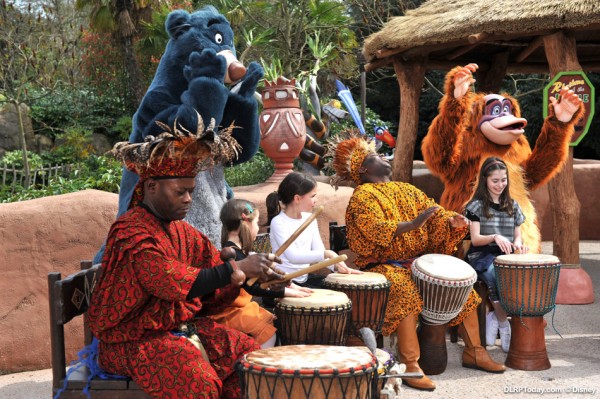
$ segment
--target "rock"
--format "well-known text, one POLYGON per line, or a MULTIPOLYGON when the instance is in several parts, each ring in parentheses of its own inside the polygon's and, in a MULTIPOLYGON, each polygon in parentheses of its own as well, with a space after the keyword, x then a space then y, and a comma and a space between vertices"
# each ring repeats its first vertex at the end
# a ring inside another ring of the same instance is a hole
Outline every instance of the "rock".
POLYGON ((111 150, 113 146, 107 136, 102 134, 97 133, 93 133, 91 139, 91 144, 96 154, 102 155, 111 150))
MULTIPOLYGON (((0 147, 6 151, 22 149, 18 115, 15 108, 11 103, 0 108, 0 147)), ((31 121, 28 115, 29 108, 25 104, 21 104, 20 106, 23 122, 25 132, 26 144, 28 148, 35 147, 33 129, 31 121)))
MULTIPOLYGON (((87 190, 80 192, 0 205, 0 256, 2 260, 0 286, 3 298, 0 302, 0 374, 48 368, 50 363, 49 308, 48 303, 47 276, 49 272, 61 272, 64 277, 79 270, 81 260, 91 259, 104 240, 117 211, 117 195, 97 190, 87 190)), ((78 320, 68 324, 66 328, 67 362, 74 358, 83 345, 82 321, 78 320)))
POLYGON ((32 148, 28 148, 28 150, 33 151, 40 153, 44 151, 48 151, 52 149, 54 144, 52 139, 46 136, 38 134, 37 133, 34 137, 34 147, 32 148))

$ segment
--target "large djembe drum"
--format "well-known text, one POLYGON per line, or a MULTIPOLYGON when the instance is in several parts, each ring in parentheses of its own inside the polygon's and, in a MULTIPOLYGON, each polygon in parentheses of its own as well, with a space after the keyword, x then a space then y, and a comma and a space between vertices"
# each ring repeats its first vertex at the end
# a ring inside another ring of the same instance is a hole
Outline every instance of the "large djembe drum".
POLYGON ((447 353, 445 337, 447 323, 457 316, 462 309, 477 278, 476 272, 469 264, 455 257, 441 254, 426 254, 416 259, 411 266, 412 278, 418 288, 423 300, 423 309, 421 313, 422 322, 418 334, 421 353, 419 364, 425 373, 431 375, 441 374, 446 369, 447 361, 447 353))
POLYGON ((278 319, 279 325, 278 331, 282 345, 312 344, 331 345, 345 345, 347 325, 352 307, 352 303, 345 293, 326 289, 314 289, 312 294, 308 297, 302 298, 285 297, 276 300, 274 312, 278 319))
POLYGON ((359 347, 351 347, 316 345, 290 345, 258 350, 244 356, 239 367, 243 398, 255 399, 294 399, 337 398, 360 399, 373 398, 377 379, 377 361, 371 353, 359 347))
POLYGON ((560 271, 560 262, 558 258, 552 255, 536 254, 512 254, 497 256, 494 261, 494 267, 497 279, 500 304, 511 317, 511 340, 510 347, 505 364, 509 367, 522 370, 544 370, 551 367, 547 353, 545 342, 543 315, 554 309, 560 271))
POLYGON ((348 325, 348 339, 360 337, 359 330, 364 327, 370 328, 376 335, 381 334, 391 284, 382 274, 369 272, 361 274, 351 274, 333 273, 328 275, 323 282, 323 287, 329 289, 342 292, 348 296, 352 303, 351 319, 348 325))

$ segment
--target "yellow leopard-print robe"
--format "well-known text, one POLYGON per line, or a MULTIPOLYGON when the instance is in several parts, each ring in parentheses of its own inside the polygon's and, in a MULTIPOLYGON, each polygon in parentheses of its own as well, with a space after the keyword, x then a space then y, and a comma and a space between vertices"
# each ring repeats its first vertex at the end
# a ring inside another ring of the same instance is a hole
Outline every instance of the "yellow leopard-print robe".
MULTIPOLYGON (((392 283, 383 328, 383 335, 389 335, 397 330, 400 321, 410 313, 421 313, 423 302, 416 285, 412 280, 410 269, 397 266, 384 262, 388 260, 402 261, 430 253, 446 254, 451 255, 467 233, 468 227, 453 229, 448 220, 457 213, 441 208, 420 228, 405 233, 398 237, 393 237, 399 222, 412 220, 427 208, 437 205, 434 200, 412 185, 400 182, 366 183, 356 188, 349 202, 346 212, 346 220, 347 238, 350 249, 357 254, 356 265, 362 269, 371 263, 381 263, 368 271, 383 274, 392 283)), ((448 324, 453 325, 459 324, 467 314, 474 310, 481 301, 480 297, 472 290, 460 314, 448 324)))

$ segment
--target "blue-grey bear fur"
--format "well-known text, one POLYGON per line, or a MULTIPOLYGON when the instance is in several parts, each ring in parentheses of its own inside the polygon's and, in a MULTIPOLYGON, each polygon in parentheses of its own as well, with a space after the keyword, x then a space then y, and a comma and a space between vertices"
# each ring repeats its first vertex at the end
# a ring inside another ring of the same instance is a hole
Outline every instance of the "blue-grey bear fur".
MULTIPOLYGON (((263 75, 262 67, 256 62, 250 63, 237 93, 232 93, 224 84, 226 69, 226 59, 216 53, 229 49, 235 54, 232 29, 224 16, 210 5, 190 14, 183 10, 175 10, 168 15, 165 26, 170 38, 153 80, 133 118, 133 127, 129 142, 142 142, 146 136, 161 133, 155 121, 161 121, 171 126, 177 118, 178 125, 195 132, 197 125, 197 111, 207 126, 213 118, 217 126, 228 127, 233 123, 236 127, 232 134, 243 148, 236 163, 247 161, 257 152, 260 140, 257 110, 258 105, 254 97, 256 87, 263 75)), ((192 207, 185 220, 209 237, 212 243, 220 247, 221 224, 219 218, 220 209, 226 200, 227 188, 224 178, 223 168, 221 164, 212 171, 198 173, 192 207)), ((118 216, 127 211, 135 186, 140 178, 136 174, 124 169, 120 187, 118 216)), ((103 253, 104 246, 94 259, 96 263, 100 261, 103 253)))

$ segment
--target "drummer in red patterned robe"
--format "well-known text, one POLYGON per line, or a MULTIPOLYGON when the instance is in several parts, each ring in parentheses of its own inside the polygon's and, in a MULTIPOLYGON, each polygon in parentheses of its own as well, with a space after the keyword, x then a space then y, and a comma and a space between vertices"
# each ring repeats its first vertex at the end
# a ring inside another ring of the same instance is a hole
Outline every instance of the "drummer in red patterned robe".
POLYGON ((241 394, 235 363, 243 355, 260 348, 251 337, 200 316, 204 312, 217 311, 232 302, 239 294, 239 289, 245 278, 255 276, 264 281, 284 276, 278 271, 270 268, 271 260, 281 261, 272 254, 254 254, 239 262, 220 259, 220 254, 205 236, 183 220, 192 201, 191 195, 195 187, 195 174, 217 162, 223 162, 235 154, 237 144, 225 129, 217 136, 200 126, 197 135, 162 126, 165 132, 155 140, 136 144, 118 143, 113 150, 129 169, 141 176, 129 210, 111 226, 102 263, 102 274, 93 293, 88 314, 89 326, 99 342, 98 363, 106 372, 129 376, 154 398, 240 398, 241 394))
MULTIPOLYGON (((387 336, 397 331, 399 360, 406 365, 408 372, 423 372, 419 366, 420 349, 416 330, 418 317, 423 308, 423 301, 416 285, 411 278, 410 264, 413 259, 428 253, 452 254, 468 231, 468 222, 462 215, 443 209, 416 187, 406 183, 391 181, 391 164, 377 154, 373 143, 361 137, 353 137, 332 145, 333 158, 332 165, 336 173, 331 182, 335 185, 342 181, 353 182, 357 185, 347 207, 345 218, 348 244, 351 250, 357 254, 356 265, 362 269, 382 274, 392 283, 382 333, 387 336)), ((493 361, 480 343, 478 321, 475 309, 482 299, 472 290, 461 312, 449 325, 458 325, 465 344, 462 360, 463 366, 497 373, 505 371, 505 366, 493 361)), ((426 376, 421 379, 405 379, 404 383, 417 389, 434 391, 435 383, 426 376)))

